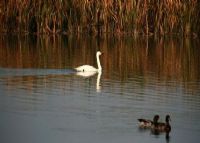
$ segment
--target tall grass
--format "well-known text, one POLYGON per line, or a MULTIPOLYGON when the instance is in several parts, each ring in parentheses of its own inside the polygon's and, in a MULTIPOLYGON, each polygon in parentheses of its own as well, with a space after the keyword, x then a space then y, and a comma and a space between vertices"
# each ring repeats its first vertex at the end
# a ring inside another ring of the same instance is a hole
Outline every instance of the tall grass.
POLYGON ((197 0, 185 0, 187 1, 179 0, 2 0, 0 3, 0 32, 13 33, 36 33, 38 34, 43 33, 47 34, 68 33, 82 33, 84 32, 98 34, 108 33, 119 34, 125 34, 138 35, 136 34, 151 35, 153 34, 158 35, 172 34, 193 35, 200 35, 200 2, 197 0))

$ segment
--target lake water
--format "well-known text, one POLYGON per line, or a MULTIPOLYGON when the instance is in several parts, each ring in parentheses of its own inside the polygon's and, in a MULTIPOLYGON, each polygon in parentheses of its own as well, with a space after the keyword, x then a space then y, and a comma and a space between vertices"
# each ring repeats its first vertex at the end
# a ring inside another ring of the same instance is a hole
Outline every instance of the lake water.
POLYGON ((65 142, 74 143, 149 143, 195 143, 199 141, 200 137, 200 50, 200 42, 196 39, 180 39, 176 37, 168 37, 156 39, 143 37, 135 39, 131 37, 112 37, 100 38, 85 36, 58 36, 54 37, 43 36, 39 37, 17 36, 4 35, 0 37, 0 142, 5 143, 61 143, 65 142), (152 119, 155 114, 159 114, 163 122, 166 114, 170 114, 172 130, 168 138, 166 138, 164 133, 157 135, 152 134, 150 130, 143 130, 139 129, 137 119, 142 118, 152 119), (77 74, 72 68, 85 64, 96 66, 95 52, 99 50, 104 53, 100 58, 103 69, 102 74, 86 75, 77 74))

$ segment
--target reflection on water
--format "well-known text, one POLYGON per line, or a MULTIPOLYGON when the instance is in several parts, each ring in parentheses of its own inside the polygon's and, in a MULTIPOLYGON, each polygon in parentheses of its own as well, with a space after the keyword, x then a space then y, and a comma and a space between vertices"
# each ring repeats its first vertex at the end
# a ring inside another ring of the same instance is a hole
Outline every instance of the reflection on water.
POLYGON ((96 91, 99 92, 101 91, 100 79, 101 79, 102 72, 97 72, 99 73, 95 72, 76 72, 75 74, 82 77, 87 78, 94 76, 96 74, 97 74, 96 85, 96 91))
POLYGON ((5 143, 10 142, 109 142, 146 142, 150 143, 171 142, 197 142, 200 134, 200 125, 196 124, 200 119, 200 56, 199 41, 194 39, 165 38, 157 39, 147 38, 133 39, 130 37, 113 38, 77 37, 63 36, 65 37, 56 37, 0 36, 0 111, 1 115, 0 122, 0 140, 5 143), (151 118, 155 114, 159 114, 163 122, 166 114, 170 114, 173 119, 171 123, 172 129, 168 138, 163 134, 155 135, 148 131, 138 130, 137 118, 151 118), (74 72, 73 68, 85 64, 96 66, 96 57, 95 55, 97 50, 103 51, 104 55, 100 57, 103 69, 102 73, 80 73, 74 72))
POLYGON ((99 72, 97 76, 96 87, 96 91, 99 92, 101 91, 101 86, 100 81, 102 73, 103 72, 99 72))

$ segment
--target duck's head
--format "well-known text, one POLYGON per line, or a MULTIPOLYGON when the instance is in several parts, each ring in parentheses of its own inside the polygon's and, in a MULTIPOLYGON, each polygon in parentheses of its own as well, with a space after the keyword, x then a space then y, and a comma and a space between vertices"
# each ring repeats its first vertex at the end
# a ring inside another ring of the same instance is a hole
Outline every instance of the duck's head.
POLYGON ((153 119, 153 122, 156 123, 157 123, 159 119, 159 115, 155 115, 153 119))
POLYGON ((167 124, 170 120, 171 121, 170 115, 166 115, 166 122, 167 124))

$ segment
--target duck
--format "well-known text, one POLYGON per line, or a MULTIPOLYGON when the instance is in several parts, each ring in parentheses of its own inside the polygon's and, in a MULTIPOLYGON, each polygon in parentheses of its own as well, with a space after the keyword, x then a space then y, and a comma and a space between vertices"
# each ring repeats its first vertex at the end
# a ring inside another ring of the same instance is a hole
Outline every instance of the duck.
POLYGON ((98 68, 96 68, 90 65, 83 65, 76 68, 74 69, 78 72, 101 72, 102 70, 102 69, 99 57, 101 57, 99 56, 103 54, 99 51, 96 52, 96 56, 97 64, 98 68))
POLYGON ((159 115, 155 115, 153 119, 153 121, 148 119, 141 119, 143 118, 138 119, 139 123, 139 127, 142 128, 150 128, 154 125, 158 123, 159 117, 159 115))
POLYGON ((171 130, 171 126, 169 122, 170 121, 171 121, 170 115, 166 115, 165 122, 166 123, 160 122, 155 122, 151 127, 152 131, 157 132, 164 132, 169 133, 171 130))

